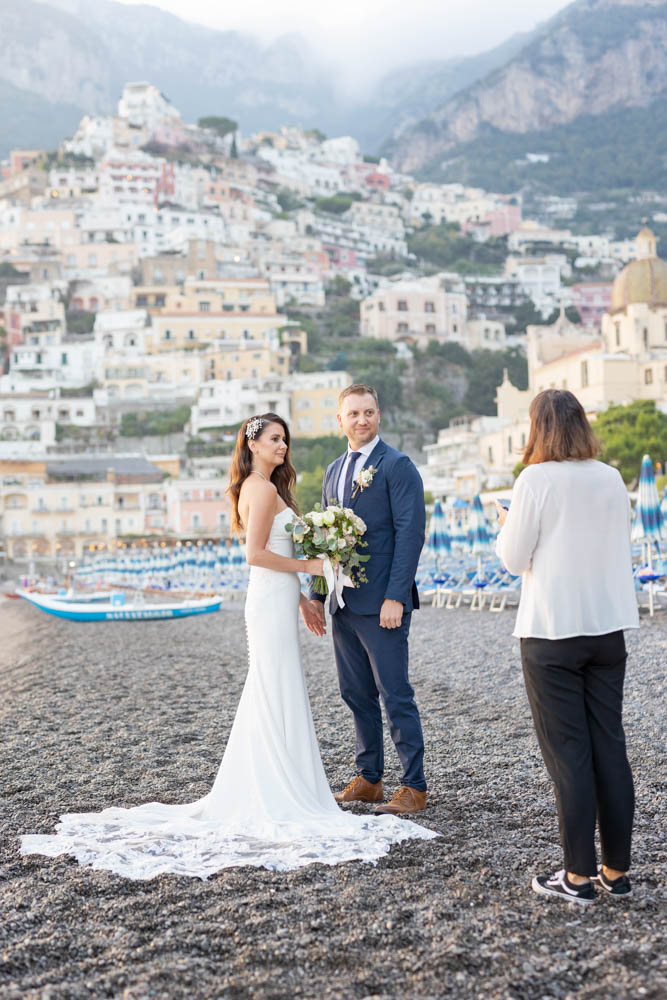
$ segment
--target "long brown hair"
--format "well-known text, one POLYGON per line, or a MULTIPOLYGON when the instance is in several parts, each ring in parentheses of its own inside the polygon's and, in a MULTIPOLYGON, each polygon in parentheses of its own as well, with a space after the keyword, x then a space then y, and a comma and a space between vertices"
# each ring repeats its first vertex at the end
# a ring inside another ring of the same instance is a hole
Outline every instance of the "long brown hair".
POLYGON ((256 441, 270 423, 277 423, 283 428, 287 450, 283 463, 275 468, 271 476, 271 481, 276 487, 279 495, 288 507, 298 513, 298 508, 292 493, 296 480, 296 473, 290 461, 290 434, 288 426, 282 417, 272 412, 268 412, 258 416, 250 417, 244 421, 239 430, 230 470, 229 486, 227 490, 232 505, 232 531, 239 533, 244 529, 240 520, 238 504, 242 485, 252 472, 252 453, 249 447, 249 441, 246 431, 248 424, 253 420, 262 422, 259 431, 252 436, 256 441))
POLYGON ((524 466, 549 461, 585 460, 597 457, 600 451, 600 446, 595 436, 581 404, 575 395, 567 390, 547 389, 539 393, 531 402, 529 412, 531 423, 529 438, 522 459, 524 466))

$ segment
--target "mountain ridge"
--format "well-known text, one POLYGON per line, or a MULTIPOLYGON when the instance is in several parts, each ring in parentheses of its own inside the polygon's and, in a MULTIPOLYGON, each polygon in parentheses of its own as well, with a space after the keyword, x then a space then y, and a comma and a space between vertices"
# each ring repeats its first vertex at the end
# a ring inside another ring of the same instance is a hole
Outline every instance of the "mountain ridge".
MULTIPOLYGON (((346 100, 336 93, 332 73, 320 63, 300 34, 287 34, 262 47, 249 33, 217 30, 186 22, 167 12, 145 5, 121 5, 110 0, 97 0, 93 5, 79 0, 22 0, 20 12, 14 0, 0 0, 0 35, 4 40, 0 77, 29 96, 22 98, 33 114, 37 97, 45 101, 43 117, 48 120, 49 108, 62 104, 84 108, 87 113, 113 113, 125 81, 146 79, 160 87, 190 122, 205 114, 224 113, 238 121, 244 131, 295 123, 308 127, 317 126, 329 134, 354 134, 366 152, 375 152, 386 137, 414 123, 462 87, 508 59, 533 33, 510 37, 495 48, 475 55, 415 63, 386 73, 367 97, 346 100)), ((0 132, 0 155, 15 143, 0 132)), ((29 145, 44 145, 44 141, 35 130, 29 145)))
POLYGON ((602 114, 613 108, 644 107, 667 88, 667 4, 663 0, 577 0, 546 23, 544 30, 507 63, 458 93, 417 124, 398 135, 384 149, 400 170, 418 171, 461 146, 476 141, 483 126, 504 133, 527 133, 564 125, 585 114, 602 114))

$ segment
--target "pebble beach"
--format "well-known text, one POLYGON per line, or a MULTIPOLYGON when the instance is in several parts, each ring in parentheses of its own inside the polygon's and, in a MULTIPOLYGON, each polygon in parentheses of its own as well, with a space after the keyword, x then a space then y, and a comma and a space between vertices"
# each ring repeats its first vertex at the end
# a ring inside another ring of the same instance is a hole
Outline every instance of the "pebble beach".
MULTIPOLYGON (((354 862, 334 867, 313 865, 288 874, 248 868, 224 870, 206 882, 169 875, 135 883, 62 857, 19 856, 19 834, 53 832, 59 815, 151 801, 189 802, 207 793, 219 765, 246 674, 246 638, 241 604, 229 605, 217 614, 178 621, 75 623, 49 617, 21 601, 0 599, 0 825, 0 996, 9 1000, 261 998, 380 1000, 410 998, 659 998, 667 993, 664 939, 664 687, 667 658, 667 614, 663 611, 626 636, 629 653, 625 703, 626 732, 637 797, 631 899, 602 898, 587 908, 536 897, 529 887, 533 875, 562 866, 552 789, 539 754, 521 676, 518 641, 511 637, 514 614, 426 608, 414 614, 411 636, 411 674, 424 726, 429 805, 418 821, 442 834, 437 840, 399 843, 376 866, 354 862)), ((325 769, 335 791, 354 774, 352 718, 339 697, 330 639, 319 640, 302 629, 302 652, 325 769)), ((387 793, 399 784, 397 760, 387 733, 387 793)))

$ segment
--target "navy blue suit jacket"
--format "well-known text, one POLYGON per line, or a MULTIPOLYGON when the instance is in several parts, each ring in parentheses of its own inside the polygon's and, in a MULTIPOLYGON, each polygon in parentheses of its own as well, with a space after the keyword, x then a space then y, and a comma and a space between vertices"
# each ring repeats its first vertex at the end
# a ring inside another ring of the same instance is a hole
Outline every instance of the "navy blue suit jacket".
MULTIPOLYGON (((364 467, 373 466, 376 470, 371 484, 351 499, 350 506, 366 523, 367 529, 363 539, 368 545, 359 551, 371 558, 364 564, 368 582, 356 588, 345 587, 344 602, 354 614, 378 614, 385 598, 401 602, 407 613, 420 606, 414 577, 425 538, 425 509, 423 484, 417 469, 408 457, 380 440, 365 462, 364 467)), ((346 451, 327 468, 323 481, 322 506, 326 507, 330 501, 338 503, 337 488, 342 466, 346 456, 346 451)), ((310 598, 325 600, 311 590, 310 598)))

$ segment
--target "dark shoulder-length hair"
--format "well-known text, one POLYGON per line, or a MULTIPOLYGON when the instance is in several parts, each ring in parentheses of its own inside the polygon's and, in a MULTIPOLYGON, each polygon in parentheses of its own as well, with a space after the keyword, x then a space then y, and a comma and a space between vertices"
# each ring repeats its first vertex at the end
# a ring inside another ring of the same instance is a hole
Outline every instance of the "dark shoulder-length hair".
POLYGON ((529 412, 531 423, 529 436, 522 459, 524 466, 549 461, 583 460, 596 458, 600 451, 600 446, 593 432, 582 405, 574 394, 567 390, 547 389, 539 393, 531 402, 529 412))
POLYGON ((249 447, 249 441, 246 431, 250 421, 261 421, 261 426, 253 436, 254 441, 265 431, 269 424, 276 423, 283 428, 287 450, 283 463, 275 468, 271 476, 271 482, 276 486, 278 493, 288 507, 298 513, 298 508, 292 493, 296 480, 296 473, 291 463, 290 452, 290 434, 288 426, 284 419, 275 413, 269 412, 252 417, 244 421, 239 430, 230 470, 229 486, 227 492, 230 498, 232 510, 231 526, 233 531, 239 533, 244 529, 240 520, 238 504, 242 485, 252 472, 252 453, 249 447))

